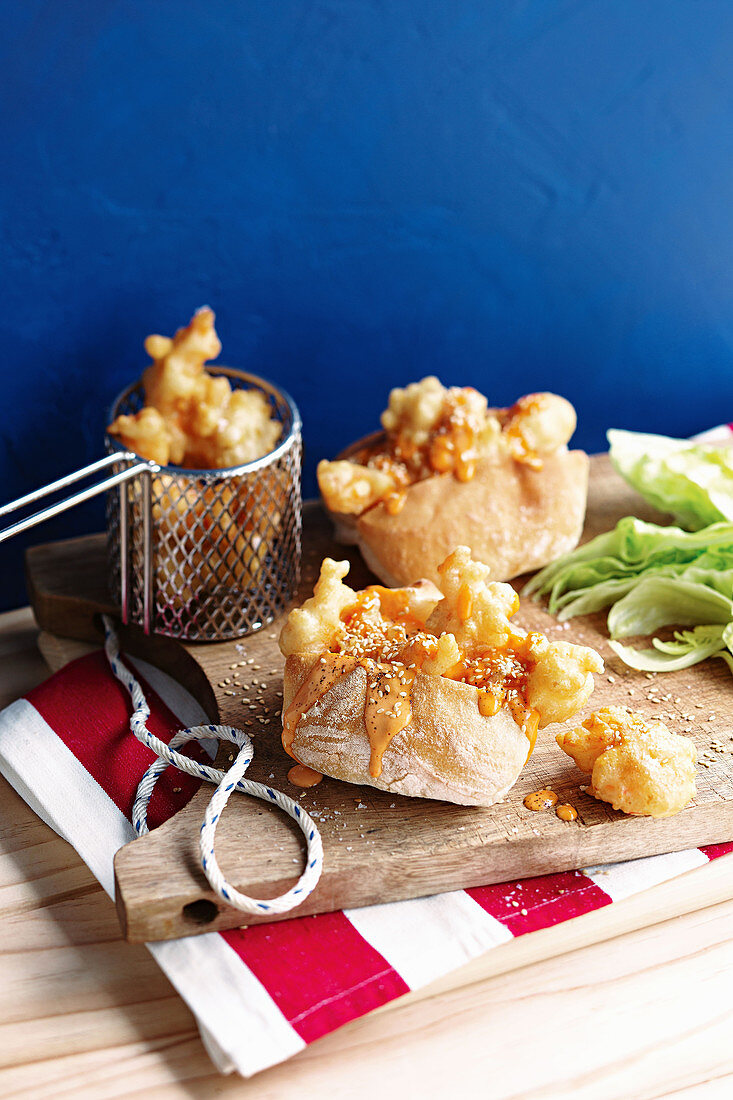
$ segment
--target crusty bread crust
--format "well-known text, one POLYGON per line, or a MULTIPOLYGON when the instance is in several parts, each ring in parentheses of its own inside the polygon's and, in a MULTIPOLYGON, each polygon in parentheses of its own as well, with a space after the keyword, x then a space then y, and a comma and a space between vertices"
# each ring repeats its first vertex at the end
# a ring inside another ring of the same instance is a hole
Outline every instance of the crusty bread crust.
MULTIPOLYGON (((381 775, 376 780, 369 773, 370 747, 364 716, 368 675, 359 666, 336 681, 298 721, 290 751, 302 763, 334 778, 409 796, 439 799, 463 805, 489 806, 502 799, 515 782, 528 756, 529 740, 506 708, 491 717, 481 716, 478 707, 478 690, 471 685, 418 672, 412 686, 412 720, 392 739, 383 756, 381 775)), ((318 660, 316 655, 296 654, 287 657, 284 673, 284 712, 318 660)))
POLYGON ((589 461, 585 452, 561 450, 543 457, 543 466, 537 471, 501 452, 480 459, 472 480, 462 483, 449 474, 436 475, 409 486, 403 508, 397 515, 390 515, 381 502, 356 519, 331 513, 336 524, 337 537, 357 543, 369 568, 388 586, 408 585, 417 576, 437 581, 437 568, 458 543, 470 546, 473 556, 490 567, 492 580, 508 580, 522 573, 542 567, 576 546, 582 532, 587 496, 589 461))

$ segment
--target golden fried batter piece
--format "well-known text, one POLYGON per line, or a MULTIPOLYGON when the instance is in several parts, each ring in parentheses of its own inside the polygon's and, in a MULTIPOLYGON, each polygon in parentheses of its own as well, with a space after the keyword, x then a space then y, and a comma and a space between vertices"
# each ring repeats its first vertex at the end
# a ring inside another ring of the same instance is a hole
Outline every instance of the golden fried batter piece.
POLYGON ((285 657, 297 653, 316 653, 328 649, 341 625, 340 614, 356 600, 356 592, 342 581, 351 568, 348 562, 325 558, 322 562, 319 576, 314 589, 314 593, 302 606, 291 611, 281 633, 279 642, 281 651, 285 657))
POLYGON ((676 814, 694 798, 696 791, 695 769, 697 756, 693 741, 669 730, 665 724, 621 707, 605 707, 594 713, 580 727, 559 733, 556 739, 563 751, 570 755, 582 771, 591 774, 592 782, 589 793, 628 814, 656 817, 667 817, 676 814))
POLYGON ((145 371, 143 376, 146 404, 154 406, 165 416, 184 415, 190 417, 189 406, 194 398, 201 395, 201 384, 205 363, 216 358, 221 350, 221 344, 214 328, 215 316, 211 308, 203 307, 195 313, 190 323, 176 332, 173 339, 155 334, 146 338, 144 345, 153 362, 145 371))
POLYGON ((166 420, 156 408, 145 407, 134 415, 120 415, 108 429, 109 433, 119 440, 126 449, 144 457, 162 466, 167 465, 171 460, 171 435, 166 420))
POLYGON ((358 516, 374 504, 383 499, 397 488, 397 482, 394 475, 375 468, 342 460, 332 461, 322 460, 317 466, 317 475, 321 491, 325 499, 338 501, 340 513, 358 516))
POLYGON ((541 713, 540 728, 553 723, 566 721, 586 704, 594 689, 593 673, 600 674, 604 669, 603 661, 599 654, 590 648, 563 641, 550 641, 541 634, 533 633, 528 636, 527 651, 534 663, 527 682, 527 698, 529 705, 541 713))
POLYGON ((525 635, 509 621, 519 608, 519 596, 509 584, 489 581, 490 568, 474 560, 468 547, 458 547, 439 567, 439 586, 444 596, 428 620, 427 626, 433 633, 455 638, 458 645, 472 652, 480 645, 503 649, 520 647, 528 662, 526 696, 527 704, 540 714, 540 728, 552 723, 564 721, 575 713, 586 703, 594 688, 593 674, 603 672, 603 660, 594 650, 566 642, 549 641, 544 635, 535 632, 525 635))
POLYGON ((173 338, 153 334, 145 340, 145 349, 154 361, 143 373, 146 407, 134 417, 118 417, 107 431, 141 456, 162 465, 169 463, 191 469, 216 469, 241 465, 263 456, 273 450, 281 435, 282 427, 272 416, 266 397, 260 390, 233 390, 226 376, 213 376, 206 371, 204 364, 219 354, 221 345, 214 327, 215 316, 211 309, 204 307, 196 312, 189 325, 178 330, 173 338))
POLYGON ((509 409, 497 411, 502 425, 502 438, 510 453, 516 460, 541 468, 543 454, 548 454, 567 444, 574 432, 577 424, 575 409, 570 402, 556 394, 548 393, 536 393, 522 397, 509 409))
POLYGON ((381 415, 382 426, 387 433, 399 436, 414 447, 419 447, 426 443, 449 411, 460 411, 460 418, 468 422, 474 431, 479 431, 484 425, 487 415, 488 402, 486 398, 474 388, 444 387, 437 377, 429 376, 404 388, 395 387, 389 394, 388 407, 381 415))
POLYGON ((460 645, 473 645, 479 642, 497 648, 506 646, 514 630, 508 619, 519 609, 519 598, 516 592, 508 583, 490 581, 490 568, 481 562, 473 560, 470 549, 462 545, 455 549, 438 568, 440 589, 444 596, 427 623, 434 634, 451 632, 460 645))

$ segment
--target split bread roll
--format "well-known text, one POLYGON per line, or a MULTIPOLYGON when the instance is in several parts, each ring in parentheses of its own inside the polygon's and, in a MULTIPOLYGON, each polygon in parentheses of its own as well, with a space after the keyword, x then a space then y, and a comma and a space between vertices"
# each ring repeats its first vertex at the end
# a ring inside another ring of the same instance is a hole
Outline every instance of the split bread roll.
MULTIPOLYGON (((438 799, 464 805, 491 805, 503 798, 516 781, 528 757, 529 739, 507 708, 488 718, 479 713, 476 687, 419 673, 411 688, 411 720, 391 741, 378 777, 369 774, 372 749, 366 723, 367 671, 359 666, 341 675, 298 722, 288 749, 293 757, 314 770, 351 783, 364 784, 406 796, 438 799)), ((314 662, 298 654, 288 657, 285 668, 286 707, 312 672, 314 662)))
POLYGON ((405 795, 439 799, 465 805, 491 805, 505 796, 531 754, 539 728, 569 718, 584 705, 594 688, 593 674, 602 671, 603 663, 594 650, 564 642, 551 642, 539 633, 526 634, 508 621, 518 608, 518 597, 509 585, 489 581, 487 567, 473 560, 467 547, 459 547, 440 565, 439 588, 428 582, 394 590, 373 586, 357 593, 342 582, 349 564, 325 559, 312 599, 291 613, 280 637, 280 647, 286 658, 283 693, 283 746, 295 760, 332 777, 405 795))
POLYGON ((455 481, 449 473, 431 477, 410 486, 401 512, 391 516, 381 502, 349 524, 336 516, 337 538, 357 544, 368 568, 388 586, 400 586, 419 573, 435 582, 438 566, 458 540, 470 546, 473 556, 490 567, 492 576, 503 581, 543 566, 575 548, 581 535, 585 515, 589 467, 585 452, 564 450, 545 457, 541 469, 533 469, 500 452, 478 460, 473 480, 465 483, 455 481))
POLYGON ((388 586, 405 585, 418 575, 436 581, 438 567, 457 542, 469 546, 474 557, 489 566, 493 579, 505 580, 545 565, 576 547, 582 531, 587 499, 589 464, 587 454, 566 448, 577 423, 573 406, 563 398, 550 393, 527 395, 509 409, 489 409, 486 398, 473 389, 444 388, 437 379, 427 378, 402 390, 393 390, 382 421, 386 431, 354 444, 339 460, 319 463, 318 478, 323 500, 335 523, 337 539, 358 545, 369 568, 388 586))

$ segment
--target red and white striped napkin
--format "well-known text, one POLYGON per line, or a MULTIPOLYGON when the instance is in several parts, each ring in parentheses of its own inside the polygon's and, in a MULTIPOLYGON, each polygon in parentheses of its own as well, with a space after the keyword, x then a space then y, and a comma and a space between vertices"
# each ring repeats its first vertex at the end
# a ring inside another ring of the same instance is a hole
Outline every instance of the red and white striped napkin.
MULTIPOLYGON (((326 1033, 460 966, 500 943, 610 904, 733 850, 731 843, 576 872, 567 872, 429 897, 148 945, 151 953, 195 1014, 207 1049, 219 1070, 250 1075, 284 1060, 326 1033)), ((129 733, 130 696, 112 675, 102 651, 77 659, 0 714, 0 771, 47 823, 73 845, 109 894, 113 894, 113 855, 119 847, 135 837, 129 818, 138 781, 154 755, 129 733)), ((148 728, 166 741, 178 728, 206 721, 198 705, 179 684, 143 661, 132 661, 152 709, 148 728)), ((152 828, 188 802, 198 782, 170 768, 159 780, 149 811, 152 828)))

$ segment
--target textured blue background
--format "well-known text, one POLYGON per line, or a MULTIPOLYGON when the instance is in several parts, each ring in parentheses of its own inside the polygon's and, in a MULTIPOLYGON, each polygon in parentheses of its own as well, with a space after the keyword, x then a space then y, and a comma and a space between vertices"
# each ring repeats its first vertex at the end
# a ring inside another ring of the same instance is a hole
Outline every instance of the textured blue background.
MULTIPOLYGON (((499 404, 535 388, 553 388, 573 399, 580 413, 579 445, 600 450, 609 425, 687 434, 733 416, 733 4, 728 0, 559 0, 555 2, 333 1, 126 0, 3 3, 1 148, 2 400, 0 407, 2 498, 8 498, 99 455, 108 400, 143 367, 142 338, 151 331, 170 333, 205 301, 216 309, 225 360, 282 381, 302 407, 308 456, 306 488, 312 492, 314 462, 374 426, 389 386, 433 372, 449 383, 475 383, 499 404)), ((0 547, 1 605, 22 603, 21 542, 0 547)), ((100 510, 90 507, 31 534, 33 541, 101 526, 100 510)))

